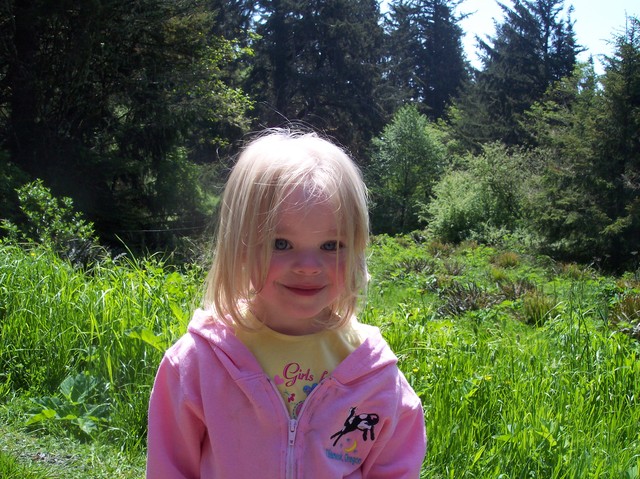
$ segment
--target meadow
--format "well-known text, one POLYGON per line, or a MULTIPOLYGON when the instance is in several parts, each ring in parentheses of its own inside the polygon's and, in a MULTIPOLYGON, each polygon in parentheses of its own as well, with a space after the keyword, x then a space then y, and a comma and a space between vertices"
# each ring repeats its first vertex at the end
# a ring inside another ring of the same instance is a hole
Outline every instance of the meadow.
MULTIPOLYGON (((399 365, 423 401, 430 447, 422 471, 423 478, 566 479, 598 478, 637 479, 640 472, 640 270, 616 277, 603 275, 591 267, 559 263, 513 249, 496 248, 470 243, 454 246, 416 236, 375 237, 371 248, 369 297, 360 314, 361 320, 379 326, 399 358, 399 365)), ((146 409, 153 378, 164 349, 181 335, 200 299, 205 269, 196 265, 175 267, 159 256, 104 258, 81 270, 43 248, 0 244, 0 478, 32 479, 139 478, 144 476, 146 409)))

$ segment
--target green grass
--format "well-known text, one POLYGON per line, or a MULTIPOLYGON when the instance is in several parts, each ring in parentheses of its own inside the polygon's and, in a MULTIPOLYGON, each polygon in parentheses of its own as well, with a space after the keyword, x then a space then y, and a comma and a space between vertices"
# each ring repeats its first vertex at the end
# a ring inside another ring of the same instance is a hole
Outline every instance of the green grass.
MULTIPOLYGON (((4 409, 0 418, 0 452, 11 469, 3 470, 0 465, 0 478, 13 477, 17 479, 119 479, 144 478, 144 456, 141 450, 122 450, 121 445, 100 439, 88 440, 79 438, 64 428, 51 425, 25 429, 23 421, 12 415, 16 412, 4 409), (8 475, 11 470, 15 472, 14 476, 8 475)), ((17 403, 21 406, 22 400, 18 399, 17 403)))
POLYGON ((51 477, 47 472, 45 468, 33 465, 26 466, 11 455, 0 450, 0 476, 4 479, 47 479, 51 477))
MULTIPOLYGON (((40 420, 23 430, 38 428, 38 433, 73 437, 79 441, 115 445, 116 450, 144 452, 148 400, 154 375, 165 348, 184 331, 202 283, 201 273, 196 267, 182 273, 165 267, 159 259, 151 258, 136 262, 126 260, 110 261, 96 265, 88 272, 78 271, 46 250, 32 249, 27 251, 11 246, 2 246, 0 253, 0 345, 0 397, 6 404, 0 416, 8 424, 25 424, 40 415, 40 420), (80 374, 91 378, 92 390, 74 392, 66 398, 61 387, 66 379, 80 374), (102 406, 98 418, 88 406, 102 406), (49 411, 34 401, 50 405, 49 411), (69 411, 76 413, 76 418, 67 418, 69 411), (93 420, 98 427, 92 428, 86 425, 93 420), (15 403, 15 397, 29 399, 15 403)), ((107 452, 105 461, 113 454, 107 452)), ((72 477, 99 477, 94 475, 72 477)))
POLYGON ((430 447, 423 471, 424 478, 637 478, 640 464, 640 349, 636 340, 610 329, 608 318, 621 292, 612 278, 598 277, 592 272, 561 274, 564 268, 539 266, 548 262, 512 255, 498 255, 490 248, 468 244, 452 251, 429 267, 410 272, 406 265, 417 265, 430 247, 410 242, 379 238, 371 262, 374 280, 370 288, 370 306, 366 311, 366 320, 380 325, 393 349, 399 354, 401 367, 424 402, 430 447), (505 294, 501 283, 527 280, 519 293, 505 294), (505 269, 496 275, 496 267, 505 269))
MULTIPOLYGON (((640 345, 631 335, 640 282, 636 271, 619 278, 601 276, 591 269, 467 243, 458 247, 403 238, 376 237, 371 251, 369 299, 361 314, 362 320, 379 326, 400 360, 400 366, 424 403, 429 442, 422 478, 639 478, 640 465, 640 345)), ((143 476, 148 395, 162 350, 182 333, 199 298, 204 274, 198 267, 176 272, 154 257, 138 261, 115 260, 99 264, 86 272, 79 272, 47 252, 0 245, 0 477, 51 478, 130 478, 143 476)))

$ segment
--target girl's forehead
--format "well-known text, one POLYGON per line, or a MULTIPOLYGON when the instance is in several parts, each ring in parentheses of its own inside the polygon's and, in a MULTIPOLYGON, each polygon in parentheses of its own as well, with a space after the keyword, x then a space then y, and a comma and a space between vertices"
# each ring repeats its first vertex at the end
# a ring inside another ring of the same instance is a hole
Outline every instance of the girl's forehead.
POLYGON ((328 193, 320 191, 311 191, 302 187, 298 187, 293 189, 285 195, 278 208, 278 214, 294 211, 300 211, 324 209, 331 209, 335 211, 338 209, 331 197, 328 193))
POLYGON ((331 227, 332 230, 337 230, 338 216, 338 209, 328 196, 310 195, 300 189, 296 189, 283 199, 279 207, 277 213, 277 225, 278 229, 285 228, 289 229, 299 227, 301 222, 309 222, 311 221, 319 226, 331 227))

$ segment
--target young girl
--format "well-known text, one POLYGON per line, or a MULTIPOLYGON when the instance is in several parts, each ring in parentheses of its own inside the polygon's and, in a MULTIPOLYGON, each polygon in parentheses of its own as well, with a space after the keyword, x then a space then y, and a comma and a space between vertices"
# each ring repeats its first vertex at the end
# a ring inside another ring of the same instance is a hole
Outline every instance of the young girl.
POLYGON ((196 312, 186 335, 168 350, 159 368, 150 400, 147 475, 148 479, 359 478, 417 478, 427 448, 422 405, 396 365, 397 360, 376 328, 359 323, 353 315, 368 278, 365 254, 368 238, 367 194, 359 170, 343 150, 318 136, 274 129, 246 146, 232 171, 223 195, 214 261, 208 278, 204 309, 196 312))

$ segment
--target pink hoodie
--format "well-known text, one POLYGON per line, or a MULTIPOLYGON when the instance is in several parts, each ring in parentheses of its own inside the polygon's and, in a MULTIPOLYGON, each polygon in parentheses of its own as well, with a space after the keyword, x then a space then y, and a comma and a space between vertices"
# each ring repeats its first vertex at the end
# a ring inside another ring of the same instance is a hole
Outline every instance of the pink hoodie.
POLYGON ((160 366, 150 400, 147 479, 184 479, 377 478, 417 478, 426 452, 426 438, 423 413, 420 401, 396 366, 397 359, 391 351, 377 328, 370 327, 371 333, 366 341, 350 355, 308 395, 297 419, 291 419, 281 396, 253 356, 228 328, 216 322, 205 311, 198 311, 189 326, 187 334, 168 350, 160 366))

